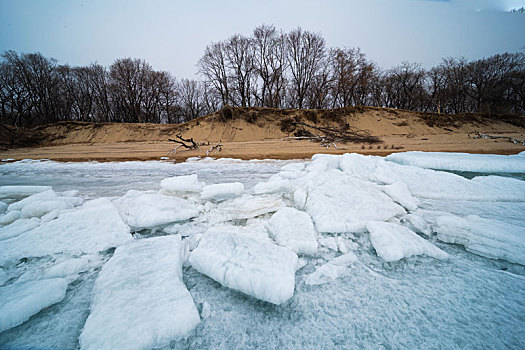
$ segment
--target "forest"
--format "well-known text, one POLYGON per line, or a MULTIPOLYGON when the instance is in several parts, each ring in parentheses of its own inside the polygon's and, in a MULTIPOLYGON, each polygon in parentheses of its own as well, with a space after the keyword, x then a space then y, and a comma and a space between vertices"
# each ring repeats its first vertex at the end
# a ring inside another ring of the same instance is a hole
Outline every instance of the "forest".
POLYGON ((0 60, 0 123, 26 127, 63 121, 149 123, 181 123, 213 112, 224 106, 323 109, 362 105, 451 114, 465 113, 502 114, 525 114, 525 53, 505 53, 470 61, 463 58, 444 57, 437 66, 425 70, 419 63, 403 62, 389 69, 380 68, 358 48, 329 48, 321 34, 297 28, 287 33, 270 25, 259 25, 250 36, 236 34, 225 40, 209 44, 197 64, 199 80, 189 79, 178 79, 168 72, 156 70, 142 58, 118 58, 108 67, 95 63, 85 66, 69 66, 38 53, 19 53, 9 50, 2 53, 0 60))

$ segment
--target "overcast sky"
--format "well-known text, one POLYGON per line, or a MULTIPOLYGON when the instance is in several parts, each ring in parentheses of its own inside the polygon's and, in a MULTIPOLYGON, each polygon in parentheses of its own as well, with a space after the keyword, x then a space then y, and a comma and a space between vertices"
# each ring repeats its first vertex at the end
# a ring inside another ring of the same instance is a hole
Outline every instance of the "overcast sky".
POLYGON ((298 0, 204 0, 200 1, 136 0, 0 0, 0 51, 11 49, 20 52, 38 52, 71 65, 85 65, 95 61, 108 66, 116 59, 125 57, 143 58, 158 70, 167 70, 179 78, 194 78, 196 71, 196 64, 207 44, 225 39, 235 33, 249 35, 256 26, 265 23, 287 31, 299 26, 307 30, 321 33, 330 47, 360 47, 370 59, 384 68, 390 68, 404 60, 421 63, 427 68, 439 63, 442 57, 463 57, 474 59, 505 52, 525 52, 525 14, 505 13, 510 9, 525 6, 525 0, 298 0))

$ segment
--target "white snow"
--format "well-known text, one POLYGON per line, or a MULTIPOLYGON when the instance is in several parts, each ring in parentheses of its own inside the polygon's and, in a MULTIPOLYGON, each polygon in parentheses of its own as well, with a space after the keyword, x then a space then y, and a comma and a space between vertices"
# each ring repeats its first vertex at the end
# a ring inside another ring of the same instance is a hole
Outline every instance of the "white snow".
POLYGON ((14 222, 20 218, 20 211, 12 210, 13 211, 9 211, 3 215, 0 216, 0 225, 8 225, 14 222))
POLYGON ((388 185, 383 186, 382 189, 391 199, 402 206, 406 209, 410 211, 416 210, 419 204, 419 200, 411 195, 405 183, 401 182, 395 182, 395 183, 388 185))
POLYGON ((286 247, 299 254, 315 254, 318 249, 318 244, 315 231, 311 217, 306 213, 293 208, 282 208, 273 215, 269 221, 268 226, 271 237, 280 245, 286 247))
POLYGON ((64 299, 68 284, 66 279, 56 278, 54 279, 46 279, 13 284, 5 287, 0 287, 0 333, 6 330, 19 325, 23 323, 39 311, 64 299))
POLYGON ((244 193, 244 184, 237 182, 233 183, 225 183, 208 185, 203 187, 201 194, 201 198, 205 200, 210 200, 219 202, 227 199, 231 199, 239 196, 244 193))
POLYGON ((132 240, 128 227, 122 220, 115 207, 108 199, 100 198, 85 203, 82 207, 61 213, 57 219, 42 224, 13 238, 0 241, 0 265, 6 261, 30 257, 40 257, 58 253, 63 253, 73 255, 80 255, 84 253, 96 253, 112 247, 116 247, 132 240))
POLYGON ((160 184, 162 189, 168 193, 199 193, 205 185, 204 183, 199 181, 196 173, 191 175, 183 176, 179 176, 163 179, 160 184))
POLYGON ((170 341, 186 336, 199 323, 200 318, 191 296, 182 280, 182 269, 184 245, 178 236, 166 236, 139 240, 117 248, 114 255, 103 267, 94 286, 91 311, 79 339, 82 349, 150 349, 168 345, 170 341))
POLYGON ((176 222, 185 221, 189 220, 199 215, 200 211, 198 207, 194 203, 178 197, 168 196, 157 193, 147 193, 131 190, 124 196, 114 201, 123 219, 132 229, 137 230, 147 228, 151 228, 176 222))
POLYGON ((46 270, 44 274, 46 278, 50 278, 59 277, 63 278, 76 275, 81 272, 88 270, 91 266, 92 262, 89 260, 97 260, 93 257, 87 256, 76 258, 72 258, 59 263, 53 266, 46 270))
POLYGON ((295 283, 295 269, 298 263, 298 258, 296 254, 286 248, 256 240, 247 236, 232 232, 226 228, 212 228, 201 239, 198 247, 190 253, 189 263, 198 271, 210 277, 225 286, 242 292, 262 300, 279 305, 285 302, 293 296, 295 283))
POLYGON ((368 222, 367 227, 370 234, 370 239, 375 250, 380 257, 387 262, 391 262, 417 255, 424 255, 438 259, 447 259, 449 255, 431 243, 427 241, 406 227, 395 224, 384 222, 368 222))
POLYGON ((525 157, 518 155, 473 154, 463 153, 429 152, 410 151, 412 152, 393 153, 387 156, 386 160, 403 165, 410 165, 425 168, 456 171, 481 172, 488 173, 492 172, 501 173, 525 173, 525 157))
POLYGON ((474 215, 470 215, 464 218, 454 215, 449 214, 437 217, 434 229, 437 234, 438 239, 444 242, 459 244, 463 245, 467 250, 479 255, 495 259, 501 259, 520 264, 525 265, 525 228, 522 226, 518 226, 492 219, 487 219, 474 215))

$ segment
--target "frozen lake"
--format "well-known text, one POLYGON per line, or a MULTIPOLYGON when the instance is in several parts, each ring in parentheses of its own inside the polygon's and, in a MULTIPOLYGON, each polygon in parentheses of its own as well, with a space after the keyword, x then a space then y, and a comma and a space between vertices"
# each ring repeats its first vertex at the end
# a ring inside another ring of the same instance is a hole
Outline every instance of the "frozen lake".
POLYGON ((525 190, 524 171, 525 157, 498 158, 499 167, 493 167, 494 159, 465 155, 460 169, 449 168, 456 161, 446 155, 409 155, 392 160, 354 155, 314 157, 311 161, 276 161, 200 160, 186 162, 60 163, 48 161, 28 161, 0 164, 0 218, 0 297, 0 349, 26 349, 127 348, 124 337, 138 348, 214 349, 251 348, 508 348, 525 349, 525 190), (450 171, 467 172, 470 176, 460 176, 450 171), (10 187, 6 186, 49 186, 53 189, 41 187, 10 187), (46 299, 39 291, 48 291, 46 299))

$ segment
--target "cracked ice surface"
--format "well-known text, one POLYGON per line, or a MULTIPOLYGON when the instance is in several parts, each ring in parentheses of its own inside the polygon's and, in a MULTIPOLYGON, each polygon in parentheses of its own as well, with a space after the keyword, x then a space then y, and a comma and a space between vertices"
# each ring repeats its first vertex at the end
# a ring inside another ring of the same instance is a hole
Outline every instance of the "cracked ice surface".
MULTIPOLYGON (((248 161, 207 159, 176 164, 157 162, 93 163, 60 163, 45 161, 26 161, 0 165, 0 184, 19 187, 0 187, 0 289, 17 290, 26 283, 43 283, 52 277, 68 284, 64 298, 46 302, 28 289, 37 306, 29 316, 22 307, 8 314, 11 319, 30 319, 0 333, 0 348, 87 348, 91 341, 113 341, 120 332, 143 348, 453 348, 525 348, 525 330, 525 270, 523 259, 525 216, 525 182, 521 173, 500 177, 478 173, 471 179, 447 172, 394 163, 383 158, 348 154, 341 156, 315 155, 311 161, 248 161), (178 322, 155 322, 152 315, 167 320, 178 318, 176 311, 163 317, 163 307, 151 314, 157 300, 184 300, 193 315, 178 322), (169 240, 177 241, 177 249, 170 249, 169 240), (84 328, 86 342, 78 343, 84 328), (167 279, 163 274, 178 275, 167 279)), ((475 163, 476 156, 461 161, 475 163)))

